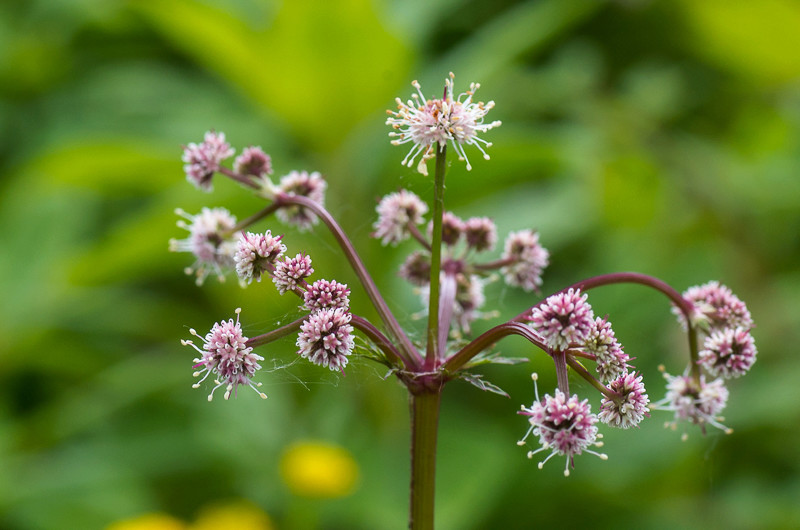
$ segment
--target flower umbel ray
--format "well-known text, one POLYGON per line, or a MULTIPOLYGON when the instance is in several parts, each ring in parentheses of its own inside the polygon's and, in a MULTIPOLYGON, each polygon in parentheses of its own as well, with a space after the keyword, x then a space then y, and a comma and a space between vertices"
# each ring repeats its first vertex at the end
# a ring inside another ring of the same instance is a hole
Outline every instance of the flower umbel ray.
POLYGON ((417 92, 406 103, 396 97, 397 111, 386 111, 390 116, 385 123, 395 130, 389 133, 393 145, 400 145, 411 142, 412 148, 403 160, 403 164, 411 167, 418 156, 422 154, 417 170, 427 176, 426 161, 435 156, 434 144, 441 150, 449 142, 461 160, 465 161, 467 170, 472 168, 464 149, 464 144, 476 146, 488 161, 489 157, 484 148, 492 145, 477 135, 501 125, 500 121, 484 123, 485 115, 495 106, 493 101, 486 103, 473 101, 474 94, 481 85, 472 82, 468 90, 454 97, 454 74, 451 72, 446 80, 444 97, 440 99, 426 99, 421 90, 421 86, 416 80, 411 83, 417 92))

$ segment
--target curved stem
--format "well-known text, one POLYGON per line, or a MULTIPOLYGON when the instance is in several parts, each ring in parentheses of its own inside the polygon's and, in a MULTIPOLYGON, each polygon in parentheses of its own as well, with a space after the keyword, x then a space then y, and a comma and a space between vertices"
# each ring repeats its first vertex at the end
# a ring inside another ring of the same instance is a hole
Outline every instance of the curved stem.
POLYGON ((272 342, 285 336, 297 331, 306 317, 302 317, 290 323, 264 334, 251 338, 246 341, 246 346, 255 347, 272 342))
POLYGON ((261 187, 245 175, 241 175, 229 169, 225 168, 220 168, 218 171, 224 175, 246 186, 250 187, 254 189, 258 189, 261 187))
POLYGON ((431 251, 431 245, 419 230, 416 225, 409 221, 407 228, 414 239, 418 241, 426 250, 431 251))
POLYGON ((552 355, 554 361, 556 372, 558 389, 568 397, 570 396, 566 356, 565 352, 561 350, 555 350, 552 355))
POLYGON ((481 335, 445 361, 443 368, 451 373, 456 371, 463 366, 470 360, 488 347, 506 336, 514 334, 521 336, 545 352, 551 355, 551 351, 544 343, 538 335, 526 325, 516 322, 511 321, 499 325, 492 328, 481 335))
POLYGON ((418 366, 420 358, 419 354, 393 315, 348 237, 327 210, 316 202, 303 196, 280 194, 275 198, 275 205, 279 207, 290 205, 302 206, 311 210, 323 221, 339 244, 383 322, 387 327, 391 335, 399 344, 398 354, 408 369, 418 366))
POLYGON ((428 317, 425 365, 428 369, 434 368, 439 357, 439 308, 441 257, 442 227, 442 221, 444 209, 444 184, 446 169, 446 146, 440 146, 437 150, 436 156, 434 194, 432 217, 433 224, 431 246, 431 262, 428 317))
POLYGON ((567 364, 585 380, 603 394, 611 399, 618 399, 619 395, 604 385, 598 380, 579 362, 574 358, 570 352, 567 352, 566 359, 567 364))
POLYGON ((242 230, 248 227, 278 210, 280 206, 275 203, 273 203, 255 214, 239 222, 231 229, 225 232, 224 235, 229 235, 242 230))
POLYGON ((477 270, 483 271, 494 270, 514 263, 515 258, 509 257, 488 262, 472 264, 471 267, 477 270))

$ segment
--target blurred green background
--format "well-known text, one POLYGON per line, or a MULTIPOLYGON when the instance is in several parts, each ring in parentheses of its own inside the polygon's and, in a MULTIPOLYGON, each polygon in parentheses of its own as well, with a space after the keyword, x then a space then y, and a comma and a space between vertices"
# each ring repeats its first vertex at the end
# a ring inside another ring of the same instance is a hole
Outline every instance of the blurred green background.
MULTIPOLYGON (((800 363, 795 352, 800 341, 800 2, 793 1, 602 1, 246 0, 5 0, 0 6, 0 422, 0 527, 11 529, 89 529, 156 512, 190 524, 207 506, 244 501, 269 515, 275 528, 397 529, 406 527, 409 434, 405 390, 368 361, 355 361, 344 378, 293 361, 293 338, 264 348, 266 402, 248 391, 230 403, 190 388, 192 351, 179 345, 191 326, 203 331, 241 306, 245 332, 252 337, 297 314, 296 300, 279 296, 268 283, 241 290, 234 281, 197 286, 181 272, 191 257, 167 252, 167 239, 183 236, 172 210, 224 205, 242 219, 261 205, 244 190, 219 178, 211 196, 189 186, 182 173, 181 144, 200 141, 206 129, 224 131, 235 148, 259 144, 272 156, 278 177, 293 169, 319 170, 329 181, 327 205, 350 235, 403 324, 419 331, 421 304, 394 272, 412 245, 385 249, 369 238, 376 197, 405 186, 428 198, 433 182, 399 165, 406 149, 389 146, 384 110, 410 95, 413 78, 435 96, 448 72, 455 71, 457 89, 479 80, 478 99, 497 102, 490 116, 504 125, 484 136, 494 143, 489 163, 471 149, 472 172, 454 162, 448 175, 447 206, 463 217, 486 214, 497 222, 501 237, 510 230, 536 227, 553 258, 543 280, 546 294, 589 275, 622 270, 652 273, 680 289, 718 278, 750 305, 760 358, 749 376, 733 381, 726 419, 734 434, 692 432, 688 442, 662 426, 670 414, 656 411, 638 430, 619 432, 605 427, 607 462, 583 455, 567 480, 557 460, 540 471, 515 444, 528 427, 515 411, 533 399, 529 371, 540 371, 543 391, 552 391, 556 379, 546 358, 515 338, 500 344, 503 354, 530 357, 529 365, 486 368, 486 376, 512 394, 509 400, 454 382, 444 394, 440 439, 437 527, 447 529, 558 527, 717 528, 800 528, 800 363), (353 493, 320 495, 291 488, 279 464, 288 448, 306 439, 345 449, 359 469, 353 493)), ((590 300, 598 314, 609 314, 617 334, 644 374, 652 400, 664 396, 658 365, 679 373, 686 362, 686 344, 664 298, 639 286, 593 291, 590 300)), ((302 234, 269 221, 259 226, 284 232, 290 252, 311 251, 318 276, 355 282, 325 230, 302 234)), ((475 325, 478 332, 527 308, 537 298, 495 283, 486 288, 490 307, 501 316, 475 325)), ((373 317, 365 296, 355 288, 354 311, 373 317)), ((599 405, 597 392, 573 379, 574 390, 599 405)))

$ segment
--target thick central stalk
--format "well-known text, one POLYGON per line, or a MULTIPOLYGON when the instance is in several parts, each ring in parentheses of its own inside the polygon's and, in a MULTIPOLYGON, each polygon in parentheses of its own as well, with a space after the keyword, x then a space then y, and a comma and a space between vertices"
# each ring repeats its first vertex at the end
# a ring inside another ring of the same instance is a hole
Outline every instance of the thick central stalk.
POLYGON ((409 529, 414 530, 432 530, 434 526, 435 474, 438 421, 441 396, 440 389, 432 392, 425 392, 418 394, 411 394, 411 485, 409 529))
POLYGON ((434 192, 432 219, 433 223, 431 247, 431 270, 430 281, 427 337, 425 365, 427 369, 434 369, 440 354, 439 349, 439 309, 440 287, 442 224, 444 208, 444 184, 446 168, 446 146, 442 144, 437 151, 436 158, 434 192))

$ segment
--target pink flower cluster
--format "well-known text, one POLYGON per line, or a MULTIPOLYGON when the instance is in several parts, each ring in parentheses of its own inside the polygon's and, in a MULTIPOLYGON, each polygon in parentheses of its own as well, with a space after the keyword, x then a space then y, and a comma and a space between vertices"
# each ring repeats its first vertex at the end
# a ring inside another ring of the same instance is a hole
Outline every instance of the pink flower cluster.
POLYGON ((273 236, 268 229, 264 234, 256 234, 248 232, 240 237, 234 257, 237 273, 242 282, 251 283, 253 279, 260 282, 263 274, 274 270, 274 265, 287 249, 285 245, 281 243, 281 236, 273 236))
POLYGON ((625 429, 638 425, 645 416, 649 416, 649 399, 642 381, 642 376, 635 373, 625 371, 608 384, 608 389, 617 394, 614 399, 604 395, 601 404, 601 410, 598 416, 599 420, 613 427, 625 429))
POLYGON ((664 399, 653 405, 657 408, 674 412, 674 421, 666 424, 672 428, 677 428, 677 421, 687 421, 700 426, 704 433, 706 424, 721 429, 727 434, 733 431, 719 422, 723 421, 719 415, 725 407, 729 396, 729 392, 722 379, 718 378, 708 383, 702 374, 697 381, 689 374, 674 376, 665 373, 664 376, 667 381, 667 393, 664 399))
POLYGON ((435 156, 435 151, 443 149, 449 143, 458 155, 459 159, 465 161, 467 170, 472 170, 464 148, 464 144, 476 146, 488 161, 489 157, 483 149, 492 145, 477 135, 501 125, 501 121, 484 122, 485 115, 494 107, 494 103, 473 102, 473 95, 480 85, 476 83, 470 84, 469 90, 455 97, 453 87, 454 76, 451 72, 445 83, 445 96, 439 99, 426 99, 418 82, 413 80, 412 85, 417 91, 407 103, 396 97, 397 111, 387 111, 390 116, 385 123, 395 129, 389 133, 393 145, 412 144, 412 148, 403 160, 403 165, 412 166, 417 156, 422 155, 417 170, 427 176, 426 161, 435 156))
MULTIPOLYGON (((713 380, 706 382, 706 375, 695 376, 688 367, 684 375, 674 376, 664 373, 668 383, 666 397, 653 407, 675 412, 675 421, 669 425, 674 427, 679 420, 701 425, 705 433, 705 425, 711 425, 727 432, 732 431, 719 422, 723 420, 719 415, 726 405, 729 393, 725 385, 725 380, 742 376, 750 370, 757 358, 757 349, 750 331, 753 325, 752 317, 745 304, 727 287, 714 280, 705 284, 689 288, 683 294, 684 299, 691 303, 693 310, 691 321, 698 331, 704 333, 703 346, 698 355, 698 363, 713 380)), ((687 323, 685 316, 676 308, 672 309, 677 314, 681 323, 686 327, 687 323)))
MULTIPOLYGON (((293 171, 281 178, 276 190, 277 194, 306 197, 319 205, 324 206, 327 184, 319 172, 293 171)), ((296 226, 301 231, 306 231, 318 222, 318 218, 310 209, 303 206, 291 205, 279 209, 276 214, 282 222, 296 226)))
POLYGON ((505 280, 508 285, 517 286, 526 291, 537 291, 542 283, 541 275, 544 269, 549 263, 549 252, 539 244, 539 233, 529 230, 523 230, 515 232, 511 232, 505 240, 502 258, 504 265, 500 270, 504 275, 505 280))
MULTIPOLYGON (((536 454, 550 449, 550 454, 538 464, 539 469, 555 455, 567 456, 564 475, 569 476, 569 468, 574 466, 573 457, 584 452, 596 455, 604 460, 608 457, 589 448, 593 446, 602 447, 602 442, 597 441, 600 436, 595 424, 598 420, 597 416, 591 413, 591 407, 587 400, 580 401, 576 394, 567 399, 565 394, 557 389, 554 397, 547 394, 540 401, 536 388, 536 398, 531 407, 522 407, 520 414, 527 416, 530 426, 524 437, 517 444, 524 445, 527 438, 532 434, 539 437, 540 448, 529 452, 527 458, 531 458, 536 454)), ((534 383, 537 379, 536 374, 533 374, 534 383)))
POLYGON ((259 361, 265 360, 260 355, 253 353, 253 348, 247 345, 248 338, 243 335, 239 320, 240 309, 236 309, 237 317, 235 323, 232 319, 215 323, 211 330, 203 338, 192 328, 189 332, 203 341, 203 349, 198 348, 191 340, 183 340, 181 344, 191 346, 202 355, 198 358, 194 359, 195 377, 203 376, 192 388, 198 388, 209 375, 214 374, 216 384, 208 396, 208 401, 212 400, 214 392, 221 387, 225 387, 224 399, 229 399, 231 395, 235 395, 238 386, 243 385, 248 386, 258 393, 262 398, 266 399, 266 395, 257 389, 262 383, 253 383, 252 378, 261 367, 259 361))
POLYGON ((327 367, 332 371, 338 371, 343 372, 348 362, 348 358, 354 347, 353 328, 350 323, 351 315, 348 309, 343 307, 328 307, 314 311, 302 324, 296 343, 299 355, 320 366, 327 367))
MULTIPOLYGON (((463 220, 452 212, 444 211, 442 219, 442 265, 455 279, 457 291, 452 310, 454 330, 469 333, 471 322, 483 315, 479 310, 485 301, 483 288, 492 272, 499 269, 508 285, 521 287, 525 290, 533 290, 542 284, 541 275, 548 262, 548 252, 539 243, 537 233, 529 230, 511 232, 506 240, 505 249, 500 259, 482 263, 478 261, 479 255, 493 250, 497 243, 497 228, 494 222, 486 217, 473 217, 463 220)), ((431 253, 430 242, 433 223, 428 221, 427 238, 417 227, 425 222, 424 217, 429 208, 416 194, 404 189, 383 196, 377 207, 378 218, 374 225, 373 237, 380 239, 383 245, 394 245, 412 237, 423 246, 422 250, 412 251, 400 268, 399 275, 420 289, 421 298, 427 306, 431 269, 431 253)))
POLYGON ((233 239, 236 219, 229 211, 223 208, 203 208, 198 215, 190 215, 180 209, 176 209, 176 214, 182 216, 188 223, 183 220, 178 221, 177 225, 189 231, 189 236, 183 240, 170 239, 169 244, 169 250, 175 252, 189 252, 197 259, 193 265, 185 269, 186 275, 196 274, 196 284, 201 285, 210 273, 214 272, 220 281, 224 281, 225 272, 233 267, 236 244, 233 239))
POLYGON ((184 168, 187 180, 203 191, 210 192, 212 188, 212 178, 215 172, 219 171, 221 162, 233 155, 235 151, 225 140, 225 134, 211 131, 205 133, 204 141, 199 144, 191 143, 184 147, 182 159, 185 163, 184 168))
POLYGON ((583 345, 589 337, 594 325, 594 315, 591 307, 587 302, 587 295, 582 293, 578 290, 571 288, 569 290, 552 295, 532 309, 528 319, 532 328, 542 337, 547 345, 554 350, 564 351, 573 346, 577 347, 583 345))

